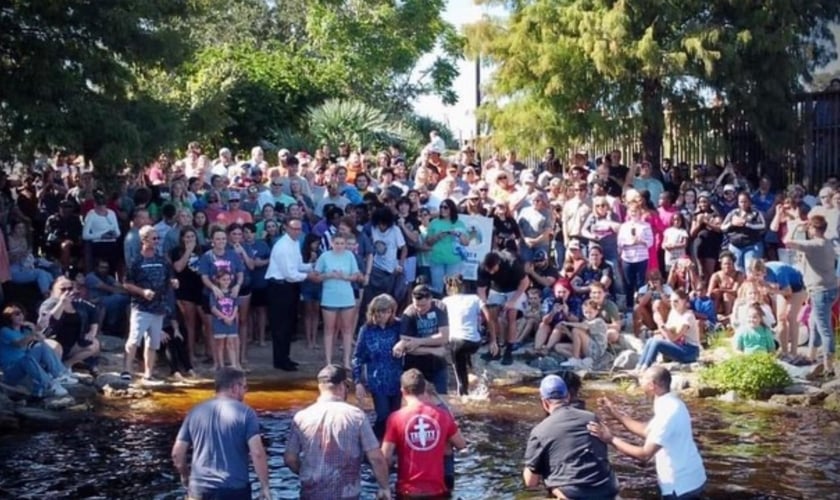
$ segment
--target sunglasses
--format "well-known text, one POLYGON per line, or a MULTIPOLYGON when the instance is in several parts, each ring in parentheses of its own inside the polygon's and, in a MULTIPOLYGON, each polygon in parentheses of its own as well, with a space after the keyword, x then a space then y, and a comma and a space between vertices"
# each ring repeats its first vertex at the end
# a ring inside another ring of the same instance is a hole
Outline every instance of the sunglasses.
POLYGON ((67 287, 61 287, 59 290, 59 291, 64 292, 68 292, 73 290, 73 287, 71 286, 67 287))

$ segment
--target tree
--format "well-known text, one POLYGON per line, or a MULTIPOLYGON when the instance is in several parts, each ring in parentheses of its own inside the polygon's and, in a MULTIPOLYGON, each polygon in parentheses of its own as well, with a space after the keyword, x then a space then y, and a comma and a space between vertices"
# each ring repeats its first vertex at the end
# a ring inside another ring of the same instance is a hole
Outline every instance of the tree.
POLYGON ((763 3, 760 9, 750 2, 684 0, 679 2, 560 0, 521 0, 516 2, 488 1, 507 5, 511 11, 506 19, 487 19, 466 28, 469 53, 497 67, 488 90, 490 102, 481 110, 493 126, 493 135, 507 141, 519 137, 532 142, 527 146, 581 143, 610 129, 608 118, 620 119, 639 114, 642 124, 643 154, 658 164, 662 144, 665 105, 684 108, 701 105, 705 97, 719 92, 729 104, 741 109, 767 143, 784 144, 791 136, 790 127, 780 126, 781 121, 793 122, 789 96, 814 70, 834 54, 834 39, 826 25, 839 17, 840 3, 829 0, 779 0, 763 3))
POLYGON ((0 8, 0 107, 3 111, 0 121, 0 139, 10 153, 20 153, 27 157, 34 150, 49 151, 52 147, 59 146, 82 152, 99 167, 114 166, 167 143, 175 134, 169 122, 162 122, 169 114, 167 107, 136 87, 135 69, 139 67, 173 68, 188 55, 188 47, 177 33, 167 27, 172 19, 191 13, 185 0, 158 1, 150 0, 114 0, 110 2, 29 0, 12 0, 0 8))

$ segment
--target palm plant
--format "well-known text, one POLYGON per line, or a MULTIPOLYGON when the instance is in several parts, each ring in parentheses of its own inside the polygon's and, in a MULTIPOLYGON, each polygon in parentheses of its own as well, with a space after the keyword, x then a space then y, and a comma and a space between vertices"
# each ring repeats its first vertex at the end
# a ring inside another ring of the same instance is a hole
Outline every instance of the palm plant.
POLYGON ((381 148, 393 143, 403 144, 409 141, 414 132, 407 126, 399 121, 390 119, 385 113, 374 107, 360 101, 352 100, 331 99, 318 106, 309 109, 306 122, 309 127, 309 135, 318 142, 333 145, 345 143, 361 148, 381 148))

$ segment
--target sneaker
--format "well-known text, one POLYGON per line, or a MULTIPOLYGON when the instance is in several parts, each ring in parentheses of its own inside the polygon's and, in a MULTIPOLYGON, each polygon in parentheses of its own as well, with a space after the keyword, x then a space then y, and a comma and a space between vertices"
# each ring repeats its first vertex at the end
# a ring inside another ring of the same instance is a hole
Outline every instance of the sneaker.
POLYGON ((67 385, 68 386, 76 385, 80 382, 71 372, 66 372, 55 378, 55 381, 63 386, 67 385))
POLYGON ((130 372, 125 371, 120 374, 120 378, 123 380, 127 381, 131 381, 132 380, 132 376, 130 372))
POLYGON ((142 379, 142 385, 147 386, 159 386, 164 384, 163 380, 158 379, 153 376, 149 377, 144 376, 142 379))
POLYGON ((501 365, 512 365, 513 361, 512 355, 513 353, 512 345, 508 344, 504 347, 504 351, 502 356, 501 365))
POLYGON ((54 380, 49 392, 50 396, 55 397, 60 397, 67 396, 68 392, 61 384, 54 380))

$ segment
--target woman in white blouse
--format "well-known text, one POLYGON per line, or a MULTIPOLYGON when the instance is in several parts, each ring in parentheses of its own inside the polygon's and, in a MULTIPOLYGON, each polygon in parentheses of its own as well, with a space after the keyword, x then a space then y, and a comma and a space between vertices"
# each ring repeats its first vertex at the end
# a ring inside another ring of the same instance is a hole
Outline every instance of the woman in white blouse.
POLYGON ((648 250, 654 243, 651 225, 642 219, 643 213, 639 202, 629 204, 627 219, 619 228, 617 239, 618 248, 625 284, 626 305, 629 311, 633 309, 635 293, 644 285, 649 255, 648 250))
POLYGON ((92 262, 102 258, 108 262, 112 273, 116 271, 120 252, 117 243, 120 233, 117 217, 114 211, 107 207, 105 195, 101 191, 97 191, 94 195, 95 207, 85 215, 82 237, 86 244, 86 269, 92 269, 92 262))

